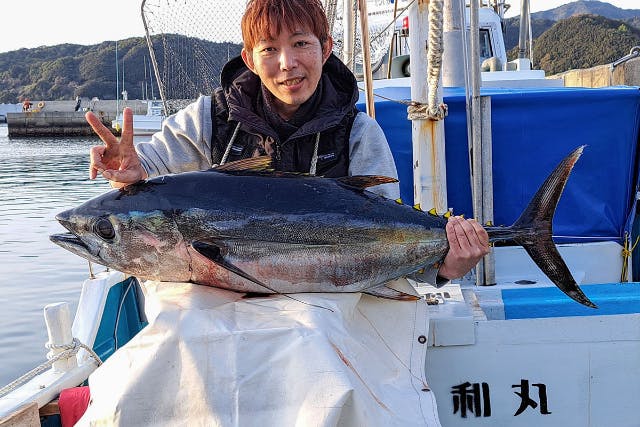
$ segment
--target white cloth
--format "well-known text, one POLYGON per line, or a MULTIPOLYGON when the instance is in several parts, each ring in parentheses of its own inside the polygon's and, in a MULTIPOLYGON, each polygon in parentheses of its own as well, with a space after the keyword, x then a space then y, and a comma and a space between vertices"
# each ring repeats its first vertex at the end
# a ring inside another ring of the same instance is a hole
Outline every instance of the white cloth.
POLYGON ((89 381, 93 401, 78 425, 183 426, 439 426, 435 398, 427 385, 424 374, 428 323, 424 301, 406 302, 383 299, 361 294, 294 294, 292 299, 282 295, 241 300, 241 294, 185 283, 146 282, 145 305, 150 324, 94 372, 89 381))

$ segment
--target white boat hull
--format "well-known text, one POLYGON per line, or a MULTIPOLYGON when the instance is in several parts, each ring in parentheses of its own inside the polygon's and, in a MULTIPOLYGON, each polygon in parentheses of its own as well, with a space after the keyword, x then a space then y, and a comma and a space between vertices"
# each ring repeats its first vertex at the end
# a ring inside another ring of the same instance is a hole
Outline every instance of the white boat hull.
POLYGON ((603 426, 630 427, 639 425, 634 414, 640 387, 640 314, 621 315, 490 321, 485 320, 473 321, 472 327, 474 342, 462 345, 437 345, 439 336, 457 333, 455 324, 432 329, 432 342, 427 351, 427 378, 436 396, 442 426, 472 425, 477 426, 603 426))

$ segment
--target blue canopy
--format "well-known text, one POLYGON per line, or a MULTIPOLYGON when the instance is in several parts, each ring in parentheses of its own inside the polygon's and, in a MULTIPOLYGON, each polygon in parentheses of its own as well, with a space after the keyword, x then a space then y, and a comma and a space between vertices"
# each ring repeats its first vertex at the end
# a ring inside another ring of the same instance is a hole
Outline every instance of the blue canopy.
MULTIPOLYGON (((494 221, 496 225, 510 225, 515 221, 547 176, 564 157, 580 145, 587 145, 583 155, 576 165, 558 206, 554 222, 554 236, 558 242, 575 242, 613 240, 620 241, 633 206, 637 180, 636 160, 640 114, 640 90, 635 87, 593 88, 557 88, 511 89, 483 88, 482 95, 491 95, 494 187, 494 221)), ((448 205, 454 209, 454 213, 472 217, 472 208, 464 90, 460 88, 444 88, 444 102, 449 106, 449 114, 445 121, 446 154, 448 205)), ((375 97, 376 117, 387 137, 397 165, 401 187, 401 196, 406 205, 413 202, 413 187, 411 124, 406 118, 406 105, 375 97)), ((409 87, 390 87, 375 90, 378 94, 393 100, 410 100, 409 87)), ((358 106, 363 112, 365 108, 362 95, 358 106)))

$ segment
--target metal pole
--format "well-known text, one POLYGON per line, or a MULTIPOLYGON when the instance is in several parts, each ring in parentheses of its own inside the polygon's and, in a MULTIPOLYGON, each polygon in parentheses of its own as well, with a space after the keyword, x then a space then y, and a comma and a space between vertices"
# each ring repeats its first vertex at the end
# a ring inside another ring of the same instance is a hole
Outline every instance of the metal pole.
MULTIPOLYGON (((470 145, 471 173, 471 181, 473 204, 473 214, 476 219, 482 223, 482 199, 483 191, 482 168, 482 116, 480 98, 481 74, 479 60, 480 55, 479 36, 479 0, 471 0, 470 21, 470 41, 471 47, 470 51, 471 81, 471 138, 470 145)), ((480 285, 484 284, 484 267, 483 263, 479 263, 476 268, 476 283, 480 285)))
MULTIPOLYGON (((481 115, 483 119, 481 131, 482 135, 481 137, 482 187, 483 191, 481 200, 482 206, 482 212, 481 217, 477 220, 484 224, 489 224, 493 225, 493 186, 492 163, 492 147, 491 108, 491 96, 481 96, 480 101, 482 110, 481 115)), ((483 265, 484 273, 482 284, 487 285, 496 285, 495 270, 495 260, 493 248, 490 253, 484 257, 481 263, 483 265)))
POLYGON ((397 14, 398 4, 400 0, 396 0, 394 1, 393 24, 394 22, 393 29, 393 33, 391 38, 390 45, 388 52, 388 62, 387 75, 387 79, 391 79, 391 70, 392 62, 394 54, 394 49, 396 42, 397 38, 397 34, 395 28, 395 22, 397 18, 397 14))
POLYGON ((519 33, 518 56, 519 59, 526 58, 526 53, 527 49, 526 40, 528 36, 529 32, 528 25, 529 27, 529 0, 521 0, 521 5, 520 24, 519 33))
MULTIPOLYGON (((439 213, 447 212, 446 171, 444 133, 444 122, 440 120, 432 120, 424 118, 412 120, 412 137, 414 176, 414 204, 423 210, 429 210, 433 208, 439 213)), ((409 15, 410 23, 409 41, 411 54, 411 99, 423 104, 428 104, 427 63, 428 17, 429 0, 418 0, 411 6, 409 15)), ((439 85, 439 98, 442 98, 441 85, 439 85)))
MULTIPOLYGON (((143 0, 141 4, 141 15, 143 23, 145 30, 146 39, 150 54, 151 60, 158 85, 158 87, 163 104, 163 108, 165 117, 169 117, 169 110, 166 96, 160 74, 151 37, 149 33, 148 27, 144 12, 144 8, 147 0, 143 0)), ((152 91, 153 93, 153 86, 152 91)))
POLYGON ((442 78, 444 87, 463 87, 465 84, 464 49, 463 44, 463 31, 466 31, 464 24, 464 16, 459 13, 461 9, 462 0, 445 0, 443 14, 444 45, 443 60, 443 71, 442 78))
POLYGON ((118 43, 116 39, 115 45, 115 49, 116 71, 116 118, 117 118, 119 110, 119 74, 118 53, 118 43))
POLYGON ((355 26, 354 21, 354 0, 345 0, 343 6, 343 50, 342 54, 344 63, 353 71, 355 71, 354 50, 355 43, 353 30, 355 26))
POLYGON ((363 56, 363 69, 365 88, 366 112, 370 117, 375 118, 375 112, 373 96, 373 79, 371 66, 370 47, 368 23, 368 17, 366 0, 359 0, 358 2, 360 15, 363 56))

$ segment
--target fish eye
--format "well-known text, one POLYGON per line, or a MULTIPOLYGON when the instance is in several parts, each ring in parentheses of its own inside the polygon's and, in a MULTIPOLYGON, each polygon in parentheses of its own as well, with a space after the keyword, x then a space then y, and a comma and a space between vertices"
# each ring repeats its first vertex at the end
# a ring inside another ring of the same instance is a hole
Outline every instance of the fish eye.
POLYGON ((93 232, 101 238, 105 240, 112 240, 115 236, 115 231, 112 224, 108 219, 104 218, 99 218, 93 225, 93 232))

